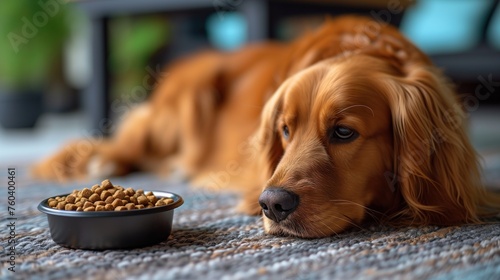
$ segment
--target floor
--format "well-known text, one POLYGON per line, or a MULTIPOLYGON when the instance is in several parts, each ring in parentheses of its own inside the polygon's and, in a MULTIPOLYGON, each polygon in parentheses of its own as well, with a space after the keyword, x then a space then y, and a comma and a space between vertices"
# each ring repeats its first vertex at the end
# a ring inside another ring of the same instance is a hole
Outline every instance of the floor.
MULTIPOLYGON (((72 139, 91 137, 93 130, 87 126, 87 117, 81 112, 58 114, 46 114, 38 121, 37 125, 34 129, 6 130, 0 127, 0 163, 4 165, 26 163, 32 162, 51 154, 59 147, 72 139)), ((470 113, 470 130, 471 138, 475 147, 483 157, 488 180, 492 180, 499 183, 500 189, 500 106, 492 106, 482 105, 476 110, 470 113)))
POLYGON ((45 114, 39 119, 34 129, 23 129, 7 130, 0 127, 0 161, 3 163, 16 163, 36 160, 50 154, 66 142, 72 139, 86 137, 90 131, 86 125, 86 115, 80 112, 75 113, 55 114, 45 114))

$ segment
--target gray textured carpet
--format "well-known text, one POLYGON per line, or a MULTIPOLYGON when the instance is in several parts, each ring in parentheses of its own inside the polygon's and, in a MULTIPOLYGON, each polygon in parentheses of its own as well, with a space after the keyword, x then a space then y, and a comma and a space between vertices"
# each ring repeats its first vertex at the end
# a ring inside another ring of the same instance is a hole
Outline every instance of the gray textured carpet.
MULTIPOLYGON (((232 209, 235 197, 229 194, 215 195, 196 190, 191 190, 186 186, 175 184, 144 174, 137 174, 113 180, 117 184, 138 188, 173 191, 184 197, 186 203, 175 211, 174 228, 169 240, 151 247, 129 250, 90 251, 66 249, 55 244, 50 237, 46 217, 36 209, 39 202, 44 198, 89 186, 85 182, 57 185, 35 182, 20 174, 17 181, 16 208, 15 213, 17 238, 15 272, 9 271, 7 243, 6 175, 2 179, 3 184, 1 201, 1 264, 0 277, 4 279, 70 279, 77 278, 108 279, 318 279, 376 279, 380 278, 411 279, 500 279, 500 221, 491 224, 457 227, 431 227, 396 229, 378 226, 365 229, 355 229, 333 237, 311 240, 269 236, 263 233, 260 218, 236 214, 232 209)), ((18 168, 18 173, 24 172, 18 168)))

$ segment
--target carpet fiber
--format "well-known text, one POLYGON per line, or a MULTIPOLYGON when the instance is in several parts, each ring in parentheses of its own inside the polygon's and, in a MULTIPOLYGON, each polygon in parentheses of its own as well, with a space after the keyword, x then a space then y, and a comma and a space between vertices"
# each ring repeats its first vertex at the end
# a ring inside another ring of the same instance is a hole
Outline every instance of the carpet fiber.
POLYGON ((180 194, 186 203, 176 210, 174 216, 174 228, 169 239, 154 246, 131 250, 92 251, 68 249, 55 244, 50 237, 46 216, 37 210, 38 203, 45 198, 89 186, 90 182, 71 183, 56 185, 33 181, 22 175, 23 169, 18 170, 15 214, 17 241, 16 246, 15 273, 9 270, 6 227, 9 223, 6 208, 7 197, 2 195, 0 218, 2 222, 0 278, 25 279, 73 279, 90 277, 94 279, 324 279, 376 279, 380 278, 413 279, 500 279, 500 220, 489 224, 457 227, 430 227, 395 229, 379 226, 363 229, 355 229, 332 237, 310 240, 286 237, 277 237, 263 234, 261 218, 234 213, 235 194, 216 195, 193 189, 145 174, 135 174, 122 178, 112 179, 114 183, 129 187, 170 191, 180 194))

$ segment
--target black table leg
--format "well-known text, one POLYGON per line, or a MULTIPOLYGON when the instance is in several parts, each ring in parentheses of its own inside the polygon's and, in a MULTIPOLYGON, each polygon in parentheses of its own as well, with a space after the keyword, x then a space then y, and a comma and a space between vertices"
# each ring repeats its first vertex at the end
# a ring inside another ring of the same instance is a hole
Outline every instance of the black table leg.
POLYGON ((268 1, 260 0, 243 1, 241 7, 239 7, 240 11, 246 19, 248 26, 247 34, 249 42, 261 41, 269 38, 269 5, 268 1))
POLYGON ((91 24, 92 32, 92 79, 83 99, 83 103, 85 111, 90 121, 90 127, 92 130, 92 134, 104 136, 109 134, 108 128, 110 121, 110 104, 109 91, 110 87, 108 65, 108 19, 105 17, 94 17, 91 24))

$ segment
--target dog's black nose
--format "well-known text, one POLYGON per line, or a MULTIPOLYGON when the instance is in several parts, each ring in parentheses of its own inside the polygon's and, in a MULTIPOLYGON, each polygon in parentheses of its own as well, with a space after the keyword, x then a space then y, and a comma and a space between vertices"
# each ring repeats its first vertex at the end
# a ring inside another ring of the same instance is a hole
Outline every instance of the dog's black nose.
POLYGON ((283 220, 291 213, 296 209, 299 204, 299 199, 298 195, 292 192, 285 190, 281 188, 268 188, 262 192, 259 198, 259 203, 263 210, 263 213, 269 218, 276 222, 279 222, 283 220))

